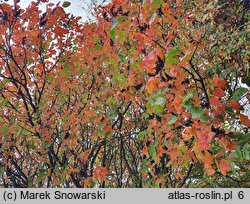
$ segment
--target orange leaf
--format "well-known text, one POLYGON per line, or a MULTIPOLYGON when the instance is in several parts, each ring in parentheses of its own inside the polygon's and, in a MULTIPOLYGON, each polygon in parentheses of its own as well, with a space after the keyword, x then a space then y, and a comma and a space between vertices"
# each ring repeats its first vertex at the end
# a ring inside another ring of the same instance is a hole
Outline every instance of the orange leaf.
POLYGON ((229 101, 231 105, 234 110, 241 110, 242 108, 242 107, 238 101, 231 100, 229 101))
POLYGON ((51 7, 52 7, 56 4, 50 3, 46 6, 51 7))
POLYGON ((178 114, 182 113, 182 110, 183 106, 181 105, 182 101, 182 99, 178 96, 176 97, 175 98, 173 102, 173 105, 175 108, 178 114))
POLYGON ((205 154, 204 156, 203 154, 204 167, 208 175, 211 175, 215 173, 215 171, 212 166, 213 158, 213 157, 210 153, 206 151, 205 154))
POLYGON ((196 162, 198 161, 195 155, 191 150, 189 153, 193 161, 196 162))
POLYGON ((169 15, 171 13, 170 8, 168 4, 164 4, 161 8, 162 12, 166 15, 169 15))
MULTIPOLYGON (((222 151, 220 151, 213 157, 217 158, 220 158, 222 155, 223 154, 222 151)), ((216 160, 215 160, 216 162, 218 161, 216 160)))
POLYGON ((147 73, 151 74, 155 74, 156 70, 155 72, 155 69, 149 66, 147 66, 146 69, 147 73))
POLYGON ((67 175, 71 174, 72 173, 80 171, 79 170, 75 168, 71 168, 69 169, 64 173, 67 175))
POLYGON ((9 180, 9 177, 6 177, 4 180, 5 184, 7 184, 9 180))
POLYGON ((230 164, 224 159, 223 159, 220 161, 220 165, 219 165, 221 173, 225 176, 226 176, 226 174, 231 168, 230 169, 230 164))
POLYGON ((108 170, 104 167, 100 169, 100 177, 102 181, 104 181, 106 177, 107 173, 108 175, 108 170))
POLYGON ((94 177, 97 179, 101 179, 99 180, 104 181, 106 178, 107 173, 108 175, 108 171, 105 167, 101 167, 97 166, 94 170, 94 177))
POLYGON ((158 80, 155 78, 151 77, 148 81, 148 93, 150 94, 154 93, 152 92, 155 91, 158 87, 158 80))
POLYGON ((223 88, 225 88, 227 84, 227 82, 228 81, 224 80, 219 79, 218 82, 218 87, 223 88))
POLYGON ((54 181, 57 186, 59 182, 59 181, 56 174, 54 173, 51 174, 51 175, 53 179, 53 181, 54 181))
POLYGON ((221 137, 220 140, 219 138, 220 144, 226 151, 231 151, 235 149, 236 145, 237 144, 233 141, 231 141, 224 136, 225 137, 221 137))
POLYGON ((84 188, 86 188, 90 185, 88 184, 92 184, 91 183, 92 178, 87 178, 89 179, 84 180, 84 188))
POLYGON ((105 133, 109 133, 113 131, 113 130, 112 126, 108 125, 110 126, 106 126, 104 130, 105 133))
POLYGON ((163 148, 161 148, 158 153, 159 156, 162 156, 165 152, 166 154, 166 150, 163 149, 163 148))
POLYGON ((240 119, 243 125, 250 127, 250 121, 248 117, 242 114, 240 114, 240 119))

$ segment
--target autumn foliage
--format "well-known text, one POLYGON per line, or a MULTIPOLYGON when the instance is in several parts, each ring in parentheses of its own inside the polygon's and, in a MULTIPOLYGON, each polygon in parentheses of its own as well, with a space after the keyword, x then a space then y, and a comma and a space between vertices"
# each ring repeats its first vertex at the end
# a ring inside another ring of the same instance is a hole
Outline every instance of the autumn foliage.
POLYGON ((6 3, 0 3, 0 161, 0 185, 4 187, 166 187, 213 186, 208 180, 222 181, 217 185, 227 186, 227 181, 247 184, 249 176, 250 147, 249 142, 249 85, 249 46, 247 42, 249 27, 247 20, 249 16, 248 7, 236 0, 232 3, 212 1, 160 0, 114 0, 107 5, 94 8, 96 19, 92 22, 81 23, 80 18, 67 13, 59 4, 55 5, 46 1, 46 11, 39 10, 39 2, 32 2, 28 8, 21 8, 16 0, 13 5, 6 3))

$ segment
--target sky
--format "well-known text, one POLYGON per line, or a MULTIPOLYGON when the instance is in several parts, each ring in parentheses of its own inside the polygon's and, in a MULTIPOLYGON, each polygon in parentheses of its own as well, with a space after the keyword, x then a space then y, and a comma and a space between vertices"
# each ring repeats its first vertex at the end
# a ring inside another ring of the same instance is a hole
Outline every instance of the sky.
MULTIPOLYGON (((76 16, 81 16, 83 21, 87 20, 88 12, 89 12, 88 5, 90 5, 91 0, 66 0, 72 4, 69 7, 65 8, 65 10, 67 13, 71 13, 76 16)), ((32 1, 33 0, 20 0, 19 5, 23 8, 27 8, 28 6, 32 1)), ((49 3, 53 3, 56 4, 60 1, 61 2, 60 5, 62 5, 65 0, 49 0, 48 4, 49 3)), ((9 0, 8 3, 13 3, 13 0, 9 0)), ((44 7, 41 7, 41 9, 44 9, 46 4, 45 3, 44 7)))

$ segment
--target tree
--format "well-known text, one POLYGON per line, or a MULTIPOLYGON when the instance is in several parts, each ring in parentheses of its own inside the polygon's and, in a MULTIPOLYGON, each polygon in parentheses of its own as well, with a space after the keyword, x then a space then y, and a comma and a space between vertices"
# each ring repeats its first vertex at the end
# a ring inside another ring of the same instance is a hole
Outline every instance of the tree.
POLYGON ((223 2, 203 1, 165 1, 161 0, 145 1, 114 0, 107 5, 95 8, 96 22, 80 24, 79 19, 70 14, 66 14, 61 6, 48 3, 45 12, 39 11, 38 4, 34 2, 25 10, 20 8, 16 0, 13 6, 6 3, 0 5, 1 26, 0 47, 1 84, 0 109, 1 161, 1 185, 18 187, 172 187, 205 186, 204 182, 209 181, 211 186, 226 186, 236 182, 250 185, 247 179, 249 160, 249 119, 243 107, 249 107, 249 87, 247 43, 247 19, 249 15, 244 5, 235 0, 229 7, 223 2), (220 184, 216 181, 229 181, 220 184))

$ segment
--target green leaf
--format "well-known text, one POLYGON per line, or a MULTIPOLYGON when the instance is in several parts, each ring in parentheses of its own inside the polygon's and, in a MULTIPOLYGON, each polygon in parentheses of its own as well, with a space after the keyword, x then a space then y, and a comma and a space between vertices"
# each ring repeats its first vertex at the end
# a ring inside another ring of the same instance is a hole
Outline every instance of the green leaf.
POLYGON ((178 146, 178 151, 179 149, 180 153, 187 149, 188 148, 184 145, 180 146, 178 146))
POLYGON ((147 119, 149 116, 149 114, 145 113, 143 113, 142 116, 143 119, 147 119))
POLYGON ((118 59, 121 61, 126 57, 123 53, 119 53, 118 55, 118 59))
POLYGON ((69 7, 71 4, 69 1, 65 1, 65 3, 64 1, 62 6, 65 8, 69 7))
POLYGON ((194 119, 198 118, 203 114, 203 110, 200 108, 194 107, 196 108, 194 108, 191 110, 192 114, 192 118, 194 119))
POLYGON ((237 158, 242 159, 243 157, 240 149, 238 148, 240 147, 236 147, 236 152, 237 158))
POLYGON ((147 135, 147 131, 141 131, 139 134, 139 138, 141 139, 145 139, 147 135))
POLYGON ((178 60, 173 58, 166 58, 165 63, 168 64, 174 64, 174 65, 178 64, 178 60))
POLYGON ((241 143, 247 143, 250 139, 250 133, 247 133, 242 136, 240 138, 238 142, 241 143))
POLYGON ((179 55, 182 51, 178 48, 172 47, 174 48, 171 48, 167 55, 167 58, 173 58, 175 56, 179 55))
POLYGON ((112 21, 112 26, 110 30, 113 30, 119 23, 119 21, 117 19, 113 18, 112 21))
MULTIPOLYGON (((115 98, 112 96, 110 96, 107 100, 108 103, 115 104, 115 98)), ((108 110, 114 112, 113 109, 110 109, 108 110)))
POLYGON ((172 47, 174 48, 171 48, 166 57, 165 63, 168 64, 176 64, 174 65, 178 64, 178 60, 174 58, 175 56, 179 55, 182 51, 178 48, 172 47))
POLYGON ((110 37, 114 43, 115 41, 115 29, 111 29, 113 30, 110 30, 110 37))
POLYGON ((156 158, 155 157, 157 153, 156 152, 155 145, 152 143, 151 143, 148 150, 149 150, 149 154, 152 158, 156 158))
POLYGON ((163 117, 163 114, 162 116, 163 109, 161 105, 157 105, 153 108, 155 109, 155 114, 156 114, 161 117, 163 117))
POLYGON ((246 160, 250 160, 250 152, 249 151, 247 152, 243 152, 243 156, 246 160))
POLYGON ((235 163, 234 162, 230 162, 231 170, 233 174, 237 174, 236 173, 235 163))
POLYGON ((143 164, 141 170, 141 172, 146 173, 148 169, 147 162, 146 158, 145 160, 144 158, 142 162, 143 164))
POLYGON ((64 68, 64 70, 68 79, 69 78, 71 77, 71 73, 70 68, 68 65, 65 65, 64 68))
POLYGON ((152 107, 149 101, 148 103, 147 101, 146 106, 147 110, 150 115, 154 114, 153 113, 152 107))
POLYGON ((241 87, 239 88, 238 88, 234 91, 232 95, 232 99, 237 101, 241 99, 241 97, 249 90, 247 88, 241 87))
POLYGON ((250 160, 250 144, 245 144, 243 147, 243 158, 247 160, 250 160))
POLYGON ((178 118, 176 116, 172 115, 169 119, 167 124, 171 125, 172 124, 177 121, 178 118))
POLYGON ((160 105, 165 104, 166 100, 166 99, 162 97, 158 97, 155 103, 156 105, 160 105))
POLYGON ((250 77, 246 77, 242 79, 242 83, 246 84, 249 88, 250 86, 250 77))
POLYGON ((169 144, 168 140, 165 140, 164 143, 164 147, 165 145, 168 149, 169 148, 169 144))
POLYGON ((119 22, 118 23, 122 21, 125 17, 126 16, 119 16, 118 19, 119 22))
POLYGON ((95 46, 97 50, 102 50, 103 46, 99 44, 96 44, 95 46))
POLYGON ((243 151, 250 151, 250 144, 245 144, 243 147, 243 151))
POLYGON ((182 102, 184 104, 190 100, 193 96, 193 93, 188 93, 190 94, 187 94, 184 98, 182 102))
POLYGON ((4 126, 0 128, 0 132, 1 132, 3 136, 6 136, 9 130, 9 126, 7 125, 4 126))
POLYGON ((200 121, 203 123, 209 120, 209 116, 208 116, 204 114, 202 114, 201 118, 200 116, 200 121))
POLYGON ((184 107, 188 110, 191 110, 195 108, 192 102, 188 101, 184 103, 184 107))
POLYGON ((162 4, 164 4, 164 1, 162 0, 153 0, 152 3, 152 7, 153 9, 157 9, 161 7, 162 4))
POLYGON ((119 31, 119 40, 120 44, 122 44, 123 46, 125 39, 125 34, 122 30, 120 33, 119 31))
POLYGON ((93 36, 92 37, 94 42, 97 42, 99 40, 99 36, 97 34, 93 34, 93 36))
POLYGON ((32 178, 28 178, 28 187, 31 188, 32 188, 33 184, 33 179, 32 178))
POLYGON ((232 107, 231 106, 227 106, 225 109, 226 112, 232 116, 236 114, 235 113, 232 107))
POLYGON ((150 105, 152 106, 156 105, 156 101, 152 98, 149 100, 150 105))

